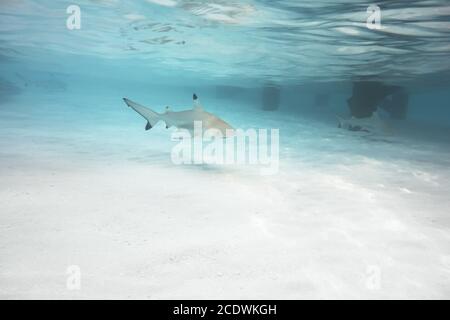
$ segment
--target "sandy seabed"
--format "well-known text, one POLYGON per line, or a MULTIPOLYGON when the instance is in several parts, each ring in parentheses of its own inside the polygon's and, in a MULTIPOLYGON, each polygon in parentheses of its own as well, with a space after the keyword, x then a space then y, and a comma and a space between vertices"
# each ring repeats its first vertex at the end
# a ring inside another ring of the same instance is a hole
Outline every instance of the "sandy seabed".
POLYGON ((250 167, 174 166, 170 160, 170 134, 161 126, 146 133, 143 129, 145 122, 125 107, 119 97, 104 99, 95 110, 65 103, 61 99, 46 97, 40 109, 26 95, 6 102, 0 108, 0 297, 8 299, 24 298, 65 299, 92 298, 235 298, 295 299, 300 298, 450 298, 450 147, 448 143, 399 135, 386 139, 370 138, 338 129, 325 122, 279 113, 225 111, 219 114, 237 126, 280 127, 280 168, 278 174, 263 177, 250 167), (77 265, 81 273, 80 290, 68 290, 66 268, 77 265))

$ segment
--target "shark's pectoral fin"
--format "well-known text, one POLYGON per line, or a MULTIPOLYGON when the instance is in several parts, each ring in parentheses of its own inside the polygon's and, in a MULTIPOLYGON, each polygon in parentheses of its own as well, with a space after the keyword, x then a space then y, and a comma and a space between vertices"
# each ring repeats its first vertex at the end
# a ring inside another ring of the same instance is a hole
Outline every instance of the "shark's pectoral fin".
POLYGON ((152 124, 151 126, 150 122, 147 122, 146 127, 145 125, 145 130, 148 130, 152 128, 152 124))

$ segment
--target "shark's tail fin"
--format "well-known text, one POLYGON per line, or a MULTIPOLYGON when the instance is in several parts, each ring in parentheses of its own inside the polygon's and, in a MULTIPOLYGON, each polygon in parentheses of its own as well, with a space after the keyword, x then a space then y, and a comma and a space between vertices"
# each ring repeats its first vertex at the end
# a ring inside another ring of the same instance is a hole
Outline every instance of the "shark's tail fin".
POLYGON ((123 98, 124 102, 138 113, 147 120, 147 124, 144 130, 148 130, 152 128, 160 119, 160 114, 157 113, 150 109, 136 103, 126 98, 123 98))
POLYGON ((338 122, 338 128, 342 128, 345 120, 341 117, 337 115, 334 116, 337 118, 338 122))
POLYGON ((381 120, 380 113, 379 115, 378 110, 377 110, 373 111, 373 112, 371 116, 371 118, 379 120, 380 118, 381 120))

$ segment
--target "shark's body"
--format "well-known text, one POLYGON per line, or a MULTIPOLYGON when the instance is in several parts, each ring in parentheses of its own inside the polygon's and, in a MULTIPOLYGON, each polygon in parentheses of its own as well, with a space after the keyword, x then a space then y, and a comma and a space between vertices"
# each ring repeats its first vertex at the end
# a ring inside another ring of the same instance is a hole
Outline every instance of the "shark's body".
POLYGON ((165 122, 166 128, 175 127, 188 130, 193 137, 194 129, 194 122, 201 121, 203 130, 214 129, 212 128, 219 130, 222 134, 225 137, 231 134, 231 129, 234 129, 228 123, 212 114, 203 110, 195 93, 193 96, 194 104, 192 109, 188 110, 174 112, 167 107, 165 113, 158 113, 148 108, 138 104, 126 98, 124 98, 125 103, 147 120, 146 130, 150 129, 160 121, 165 122))
POLYGON ((337 115, 338 123, 338 127, 352 131, 359 131, 375 133, 385 133, 389 131, 389 129, 385 121, 379 117, 378 112, 373 112, 372 117, 362 118, 357 118, 353 117, 349 119, 344 119, 338 116, 337 115))

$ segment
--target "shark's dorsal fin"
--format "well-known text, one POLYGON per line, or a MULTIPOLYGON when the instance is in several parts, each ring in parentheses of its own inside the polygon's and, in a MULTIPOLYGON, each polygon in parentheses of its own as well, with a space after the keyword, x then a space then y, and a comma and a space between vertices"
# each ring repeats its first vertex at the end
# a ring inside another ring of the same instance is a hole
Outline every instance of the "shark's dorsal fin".
POLYGON ((194 92, 193 97, 193 109, 196 110, 203 110, 203 109, 202 105, 201 105, 197 95, 194 92))

